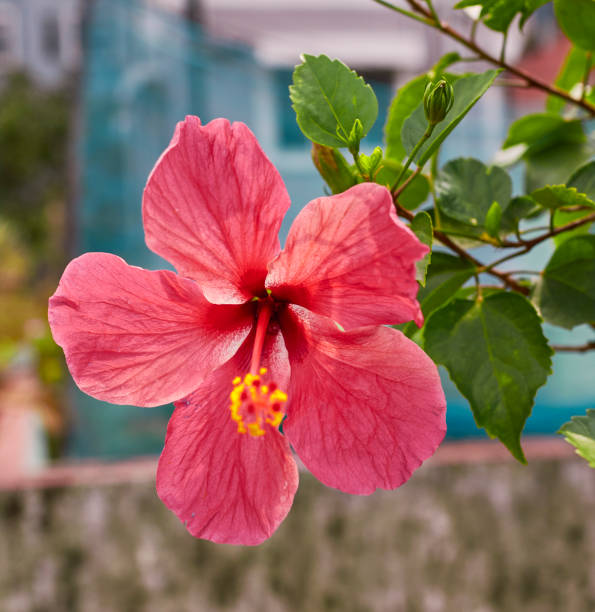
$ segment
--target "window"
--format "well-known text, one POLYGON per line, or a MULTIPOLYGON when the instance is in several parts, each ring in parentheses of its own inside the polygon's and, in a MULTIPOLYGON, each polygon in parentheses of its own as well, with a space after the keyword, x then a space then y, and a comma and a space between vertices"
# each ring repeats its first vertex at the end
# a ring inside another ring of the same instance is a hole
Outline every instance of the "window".
POLYGON ((54 63, 60 58, 60 35, 58 19, 56 14, 46 14, 43 18, 41 24, 41 48, 43 56, 54 63))
POLYGON ((18 44, 19 42, 18 32, 19 24, 19 17, 18 8, 14 5, 0 2, 0 65, 12 65, 18 60, 19 54, 18 44))
POLYGON ((10 34, 9 29, 6 24, 0 23, 0 56, 7 54, 10 50, 10 34))

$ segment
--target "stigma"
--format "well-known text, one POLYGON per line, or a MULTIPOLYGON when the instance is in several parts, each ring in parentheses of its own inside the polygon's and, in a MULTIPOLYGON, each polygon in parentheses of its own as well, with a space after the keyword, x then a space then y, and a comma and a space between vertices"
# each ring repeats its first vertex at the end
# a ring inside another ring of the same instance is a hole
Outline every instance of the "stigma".
POLYGON ((244 377, 238 376, 232 380, 233 388, 230 394, 230 405, 231 417, 237 424, 237 431, 241 434, 249 433, 251 436, 258 437, 265 434, 265 425, 268 424, 277 429, 285 416, 284 405, 287 400, 287 394, 280 390, 274 382, 265 382, 263 378, 267 372, 266 368, 259 368, 258 374, 248 373, 244 377))

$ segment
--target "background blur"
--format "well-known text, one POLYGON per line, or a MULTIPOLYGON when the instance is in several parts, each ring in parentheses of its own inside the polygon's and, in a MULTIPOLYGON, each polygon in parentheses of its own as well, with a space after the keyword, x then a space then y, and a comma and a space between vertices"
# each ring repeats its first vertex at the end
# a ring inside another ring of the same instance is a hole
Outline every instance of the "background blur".
MULTIPOLYGON (((160 453, 171 405, 151 410, 103 404, 79 392, 72 383, 60 349, 52 341, 47 324, 47 303, 69 258, 86 251, 109 251, 146 268, 170 267, 145 247, 141 215, 142 188, 154 163, 169 141, 176 123, 190 113, 206 122, 220 116, 247 123, 285 179, 293 204, 282 228, 282 238, 300 208, 323 191, 323 183, 311 163, 308 144, 298 129, 288 95, 292 72, 301 52, 339 57, 372 85, 379 100, 379 119, 364 143, 368 150, 381 143, 387 107, 397 87, 424 71, 456 46, 430 29, 363 0, 0 0, 0 457, 0 482, 34 477, 53 460, 124 459, 160 453)), ((585 522, 594 509, 595 494, 589 469, 571 459, 526 469, 510 465, 480 468, 435 465, 399 498, 379 493, 374 501, 353 500, 306 480, 295 515, 278 540, 258 552, 233 550, 194 542, 155 499, 150 483, 134 488, 100 487, 96 476, 81 480, 92 488, 36 490, 0 494, 0 610, 169 610, 236 609, 451 610, 559 610, 595 610, 593 569, 593 526, 585 522), (561 539, 551 550, 553 565, 543 572, 517 536, 532 519, 532 499, 537 513, 542 503, 550 510, 539 519, 531 545, 554 532, 561 539), (358 566, 332 565, 334 556, 356 555, 363 549, 383 566, 368 575, 358 566), (328 590, 309 566, 311 555, 328 558, 328 580, 349 589, 328 590), (161 563, 161 548, 168 548, 168 533, 190 556, 161 563), (526 576, 505 594, 512 554, 526 576), (178 572, 188 572, 189 563, 202 578, 188 590, 178 572), (127 535, 126 521, 140 506, 149 508, 127 535), (554 606, 553 584, 563 579, 564 603, 554 606), (496 539, 481 545, 488 514, 496 539), (282 546, 294 547, 291 567, 283 567, 282 546), (563 569, 583 553, 585 571, 563 569), (430 575, 437 584, 416 596, 416 591, 430 575), (119 601, 112 584, 116 572, 125 597, 119 601), (573 502, 574 514, 558 504, 561 496, 573 502), (298 545, 291 539, 293 530, 308 534, 298 545), (473 528, 472 507, 481 519, 473 528)), ((543 107, 543 99, 531 91, 493 87, 445 144, 441 160, 466 155, 491 161, 514 117, 543 107)), ((595 355, 556 355, 553 375, 540 393, 525 432, 552 435, 569 417, 591 407, 595 355)), ((550 4, 543 6, 529 22, 522 37, 513 26, 506 58, 552 81, 570 46, 555 26, 550 4)), ((469 410, 446 377, 449 438, 481 437, 469 410)), ((467 30, 471 22, 465 13, 448 11, 455 1, 434 2, 455 27, 467 30)), ((479 26, 478 39, 497 54, 501 36, 479 26)), ((571 332, 547 330, 556 341, 580 340, 582 329, 571 332)), ((125 463, 114 479, 123 483, 133 478, 125 463)), ((150 459, 140 478, 147 481, 154 465, 150 459)), ((468 70, 480 71, 486 67, 472 62, 468 70)), ((547 246, 533 257, 549 257, 547 246)))

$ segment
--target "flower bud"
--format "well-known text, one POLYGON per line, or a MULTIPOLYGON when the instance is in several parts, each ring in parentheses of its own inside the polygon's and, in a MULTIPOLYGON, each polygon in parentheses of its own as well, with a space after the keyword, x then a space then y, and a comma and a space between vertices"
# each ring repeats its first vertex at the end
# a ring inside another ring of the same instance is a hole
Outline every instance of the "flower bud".
POLYGON ((334 194, 341 193, 357 183, 357 179, 347 162, 339 150, 314 143, 313 142, 312 153, 312 159, 320 174, 334 194))
POLYGON ((425 115, 431 126, 435 125, 443 120, 452 107, 454 100, 453 86, 444 79, 442 79, 435 83, 430 82, 426 87, 423 98, 425 115))
POLYGON ((383 153, 381 147, 375 147, 375 148, 371 155, 369 156, 362 154, 359 156, 360 164, 363 170, 367 176, 371 177, 374 173, 378 167, 383 157, 383 153))
POLYGON ((358 117, 355 120, 348 138, 348 143, 350 151, 352 150, 359 151, 359 144, 363 136, 363 126, 361 121, 358 117))

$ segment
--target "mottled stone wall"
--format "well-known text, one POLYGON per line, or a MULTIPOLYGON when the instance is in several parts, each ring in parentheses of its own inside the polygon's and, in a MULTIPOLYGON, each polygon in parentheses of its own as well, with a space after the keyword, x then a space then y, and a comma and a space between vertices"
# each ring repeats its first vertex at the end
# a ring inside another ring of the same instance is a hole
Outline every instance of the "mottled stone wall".
POLYGON ((579 460, 536 461, 525 467, 510 463, 458 466, 428 465, 398 492, 379 492, 369 497, 352 497, 324 487, 304 474, 294 507, 285 523, 270 541, 257 548, 221 546, 193 539, 157 499, 152 483, 87 488, 83 487, 0 493, 0 611, 5 612, 109 612, 260 611, 487 612, 587 612, 595 609, 595 473, 579 460))

